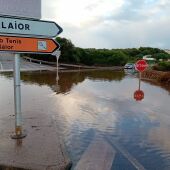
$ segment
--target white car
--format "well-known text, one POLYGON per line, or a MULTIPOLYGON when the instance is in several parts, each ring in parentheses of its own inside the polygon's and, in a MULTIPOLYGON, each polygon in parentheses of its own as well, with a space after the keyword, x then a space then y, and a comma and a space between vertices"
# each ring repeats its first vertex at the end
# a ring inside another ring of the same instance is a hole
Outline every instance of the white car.
POLYGON ((124 67, 124 69, 134 69, 135 67, 136 66, 132 63, 127 63, 124 67))

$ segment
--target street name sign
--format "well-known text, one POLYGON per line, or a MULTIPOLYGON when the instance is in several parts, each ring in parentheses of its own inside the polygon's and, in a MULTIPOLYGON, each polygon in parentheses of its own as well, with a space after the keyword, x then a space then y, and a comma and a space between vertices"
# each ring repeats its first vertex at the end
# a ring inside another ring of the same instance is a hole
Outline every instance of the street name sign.
POLYGON ((4 36, 0 36, 0 52, 5 52, 26 53, 30 53, 47 54, 51 54, 55 51, 59 49, 60 47, 58 43, 52 39, 43 38, 39 38, 23 37, 4 36))
POLYGON ((18 36, 38 37, 55 37, 63 31, 61 27, 57 24, 56 23, 51 21, 37 20, 22 18, 10 17, 0 16, 0 34, 3 35, 8 35, 10 34, 18 36))
POLYGON ((142 72, 145 70, 146 70, 146 69, 148 66, 147 62, 145 61, 147 60, 138 60, 135 64, 135 68, 137 71, 142 72))

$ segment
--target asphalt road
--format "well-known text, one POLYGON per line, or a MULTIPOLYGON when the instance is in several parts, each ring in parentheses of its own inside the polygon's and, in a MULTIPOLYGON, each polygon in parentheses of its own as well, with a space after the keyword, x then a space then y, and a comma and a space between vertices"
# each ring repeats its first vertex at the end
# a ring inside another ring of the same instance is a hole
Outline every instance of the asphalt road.
MULTIPOLYGON (((35 63, 29 62, 21 58, 20 59, 20 70, 23 71, 29 71, 44 70, 55 70, 56 68, 51 66, 35 63)), ((0 72, 13 71, 14 65, 14 56, 5 54, 1 54, 0 57, 0 72)))

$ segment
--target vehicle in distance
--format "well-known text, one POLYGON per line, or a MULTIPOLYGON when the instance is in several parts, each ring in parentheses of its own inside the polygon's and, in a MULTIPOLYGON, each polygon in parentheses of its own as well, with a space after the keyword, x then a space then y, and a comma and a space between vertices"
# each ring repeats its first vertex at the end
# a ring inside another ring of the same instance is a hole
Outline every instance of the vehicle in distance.
POLYGON ((125 63, 124 69, 134 69, 135 67, 136 66, 132 63, 127 63, 126 65, 125 63))

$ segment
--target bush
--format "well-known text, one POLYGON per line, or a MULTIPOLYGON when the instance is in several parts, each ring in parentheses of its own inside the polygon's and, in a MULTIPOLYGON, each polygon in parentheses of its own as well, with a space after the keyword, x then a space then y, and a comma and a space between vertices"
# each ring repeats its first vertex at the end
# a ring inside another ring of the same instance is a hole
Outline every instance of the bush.
POLYGON ((159 81, 163 83, 165 82, 166 84, 170 84, 170 73, 165 73, 164 75, 160 77, 159 81))
POLYGON ((159 62, 158 65, 154 66, 153 69, 161 71, 170 71, 170 62, 159 62))

